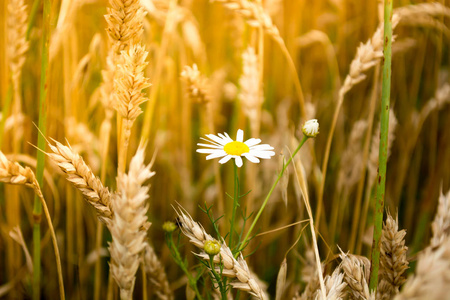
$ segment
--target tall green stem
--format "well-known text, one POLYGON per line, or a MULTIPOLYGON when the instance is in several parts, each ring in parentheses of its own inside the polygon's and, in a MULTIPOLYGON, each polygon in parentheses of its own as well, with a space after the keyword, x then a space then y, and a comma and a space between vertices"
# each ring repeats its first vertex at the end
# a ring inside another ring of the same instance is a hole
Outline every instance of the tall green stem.
POLYGON ((229 243, 230 250, 231 249, 233 249, 233 243, 232 245, 234 229, 235 217, 237 208, 239 205, 239 181, 236 164, 234 164, 234 190, 233 203, 232 216, 230 224, 229 243))
POLYGON ((274 183, 271 188, 264 201, 259 210, 248 231, 239 248, 239 251, 237 251, 236 255, 241 251, 242 251, 246 244, 249 239, 250 235, 256 224, 267 204, 270 197, 282 176, 283 176, 284 172, 291 162, 308 138, 307 136, 304 136, 302 140, 287 162, 287 163, 283 165, 283 167, 274 183))
POLYGON ((378 283, 378 277, 380 253, 380 248, 384 207, 385 186, 386 178, 386 173, 388 142, 389 116, 390 96, 391 74, 391 56, 392 34, 392 0, 384 0, 384 50, 383 48, 384 58, 382 84, 381 122, 380 127, 381 133, 379 151, 379 161, 375 203, 374 226, 371 263, 371 270, 369 286, 371 291, 375 291, 378 283))
MULTIPOLYGON (((45 151, 46 108, 46 99, 48 87, 47 82, 47 78, 49 55, 50 20, 51 0, 43 0, 43 16, 42 47, 41 70, 40 86, 39 107, 39 117, 38 126, 40 133, 38 136, 38 148, 43 151, 37 151, 37 162, 36 177, 39 185, 43 187, 43 178, 45 158, 44 149, 45 151)), ((42 206, 39 197, 36 196, 34 201, 33 216, 34 221, 33 230, 33 299, 38 300, 40 297, 40 247, 40 226, 42 210, 42 206)))

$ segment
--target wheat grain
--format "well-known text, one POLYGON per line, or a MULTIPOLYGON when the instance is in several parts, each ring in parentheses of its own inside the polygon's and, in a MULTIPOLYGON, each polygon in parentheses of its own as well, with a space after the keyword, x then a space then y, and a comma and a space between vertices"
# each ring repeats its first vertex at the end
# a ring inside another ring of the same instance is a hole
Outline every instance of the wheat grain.
POLYGON ((86 201, 92 205, 96 211, 98 218, 107 225, 113 216, 113 210, 111 204, 111 196, 107 188, 104 187, 99 178, 97 178, 78 153, 74 152, 70 146, 65 146, 55 140, 55 145, 48 144, 53 153, 46 153, 60 168, 64 172, 67 174, 67 180, 72 183, 75 187, 81 191, 86 201))
POLYGON ((369 278, 370 265, 370 261, 366 257, 358 256, 350 254, 345 254, 341 249, 341 254, 339 255, 342 260, 341 266, 344 272, 345 276, 345 280, 348 285, 349 294, 350 293, 354 299, 369 299, 374 296, 370 293, 367 279, 369 278))
POLYGON ((122 123, 121 146, 124 150, 128 148, 129 140, 131 133, 131 129, 136 119, 142 112, 142 111, 139 105, 147 101, 142 92, 142 90, 150 86, 149 79, 144 76, 144 70, 147 64, 146 59, 148 53, 142 45, 138 44, 130 46, 130 49, 121 53, 123 64, 118 65, 115 76, 114 84, 115 88, 114 94, 115 98, 114 105, 118 113, 123 119, 122 123))
POLYGON ((145 246, 143 258, 143 266, 145 271, 149 277, 149 279, 152 284, 155 293, 158 299, 165 300, 169 300, 174 299, 173 293, 170 288, 166 273, 163 266, 157 256, 152 246, 147 242, 145 246))
POLYGON ((347 285, 344 280, 344 274, 339 265, 333 272, 331 276, 327 275, 324 280, 325 280, 326 295, 326 299, 324 299, 319 288, 315 293, 314 299, 318 300, 339 300, 344 299, 346 294, 345 289, 347 285))
POLYGON ((260 3, 247 1, 248 0, 210 0, 213 2, 220 2, 227 8, 238 13, 239 14, 244 17, 244 18, 249 25, 253 27, 262 27, 267 34, 280 44, 284 44, 284 42, 280 35, 278 28, 274 25, 271 18, 264 10, 264 9, 260 3))
POLYGON ((141 145, 132 159, 130 163, 128 174, 119 173, 117 180, 117 186, 118 192, 114 194, 112 204, 115 212, 114 216, 108 226, 112 236, 112 241, 109 245, 109 250, 111 254, 110 272, 120 288, 120 295, 122 300, 132 298, 136 273, 140 263, 140 256, 146 245, 145 238, 150 224, 147 220, 146 214, 148 209, 147 203, 149 187, 142 184, 154 175, 150 170, 151 165, 144 165, 144 156, 145 146, 141 145))
POLYGON ((405 272, 409 264, 406 258, 407 249, 404 238, 406 234, 406 230, 398 230, 398 222, 396 217, 395 221, 389 213, 383 227, 381 239, 381 249, 379 279, 379 283, 377 291, 378 294, 377 299, 392 299, 398 292, 400 287, 406 279, 406 275, 405 272))
MULTIPOLYGON (((228 283, 234 288, 246 291, 258 299, 264 299, 263 291, 254 278, 253 278, 246 262, 241 253, 236 260, 230 249, 223 240, 221 244, 220 253, 214 257, 214 263, 223 264, 223 269, 216 265, 217 272, 223 276, 224 276, 236 279, 228 283)), ((181 226, 180 228, 184 235, 188 237, 191 243, 202 250, 197 256, 207 261, 210 259, 208 254, 203 251, 205 242, 210 241, 219 242, 206 232, 201 225, 193 220, 191 216, 186 213, 185 214, 180 206, 178 211, 176 209, 181 226)))
POLYGON ((13 82, 19 82, 19 78, 21 77, 21 71, 26 58, 25 55, 29 48, 29 43, 26 39, 27 22, 28 16, 27 9, 27 5, 25 5, 24 0, 10 0, 8 6, 8 18, 7 22, 8 28, 7 34, 8 34, 8 44, 7 50, 10 63, 9 63, 13 79, 13 82))

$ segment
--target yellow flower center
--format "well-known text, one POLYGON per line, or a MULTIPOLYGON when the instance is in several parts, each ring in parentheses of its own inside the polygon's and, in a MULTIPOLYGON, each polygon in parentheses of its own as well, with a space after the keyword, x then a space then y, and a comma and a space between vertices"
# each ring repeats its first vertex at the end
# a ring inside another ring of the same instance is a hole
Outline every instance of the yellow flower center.
POLYGON ((246 153, 250 152, 250 150, 248 146, 245 143, 237 141, 227 143, 224 147, 224 151, 228 154, 231 155, 240 156, 244 153, 246 153))

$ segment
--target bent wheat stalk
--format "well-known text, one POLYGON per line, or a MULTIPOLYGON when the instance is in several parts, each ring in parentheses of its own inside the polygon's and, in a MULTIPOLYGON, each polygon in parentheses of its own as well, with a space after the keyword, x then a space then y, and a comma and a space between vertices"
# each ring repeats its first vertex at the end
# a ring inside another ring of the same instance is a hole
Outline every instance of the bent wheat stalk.
POLYGON ((0 150, 0 182, 18 185, 24 185, 32 188, 39 199, 40 199, 49 228, 55 253, 58 276, 60 298, 64 300, 65 298, 62 270, 60 259, 59 248, 58 248, 56 236, 48 208, 42 192, 35 175, 29 167, 23 167, 16 162, 9 161, 4 154, 0 150))

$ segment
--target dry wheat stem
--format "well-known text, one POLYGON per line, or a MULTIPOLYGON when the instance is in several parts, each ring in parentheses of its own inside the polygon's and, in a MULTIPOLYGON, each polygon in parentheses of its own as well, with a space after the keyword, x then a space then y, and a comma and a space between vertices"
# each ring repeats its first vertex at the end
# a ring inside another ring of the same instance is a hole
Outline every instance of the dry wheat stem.
MULTIPOLYGON (((223 271, 216 265, 216 271, 223 276, 236 279, 228 283, 234 288, 246 291, 258 299, 264 299, 263 291, 251 274, 247 264, 241 253, 236 261, 229 247, 226 245, 223 239, 221 243, 220 253, 214 257, 214 262, 218 264, 223 264, 223 271)), ((201 224, 194 221, 190 215, 185 212, 180 206, 176 211, 178 215, 178 219, 181 225, 180 228, 184 235, 189 238, 190 242, 195 246, 202 250, 197 256, 209 262, 209 255, 203 251, 205 242, 210 241, 215 241, 219 242, 206 232, 201 224)))
POLYGON ((143 265, 145 272, 146 272, 154 290, 154 292, 159 299, 164 300, 170 300, 175 299, 169 285, 164 267, 158 258, 152 246, 151 247, 147 240, 145 247, 143 257, 143 265))
POLYGON ((108 226, 112 236, 112 241, 109 246, 109 250, 111 254, 110 271, 120 289, 120 296, 122 300, 126 300, 131 299, 134 287, 136 273, 140 263, 140 257, 146 245, 146 241, 147 230, 150 226, 146 215, 148 208, 148 198, 149 186, 145 186, 144 182, 151 178, 155 173, 150 170, 151 164, 147 165, 144 164, 145 150, 145 145, 141 145, 135 155, 131 160, 128 174, 120 173, 117 178, 117 192, 113 196, 112 205, 115 211, 114 216, 108 226))
POLYGON ((111 204, 111 195, 107 188, 104 187, 99 178, 95 176, 89 167, 79 155, 69 146, 65 146, 55 140, 55 145, 48 144, 53 153, 46 153, 60 168, 67 176, 67 180, 73 184, 77 189, 81 191, 85 199, 89 203, 95 208, 98 218, 107 225, 113 216, 113 210, 111 204))
POLYGON ((64 286, 60 256, 56 236, 50 214, 42 192, 35 175, 29 167, 23 167, 16 162, 9 161, 4 154, 0 150, 0 182, 19 185, 24 185, 32 188, 40 200, 45 214, 51 235, 56 259, 60 297, 63 300, 65 299, 64 286))
POLYGON ((376 299, 392 299, 398 292, 400 287, 406 279, 405 271, 408 269, 409 264, 406 258, 406 254, 408 249, 405 245, 405 240, 406 230, 398 230, 398 222, 397 218, 395 219, 388 213, 382 230, 381 243, 380 271, 379 286, 377 290, 378 295, 376 299))

